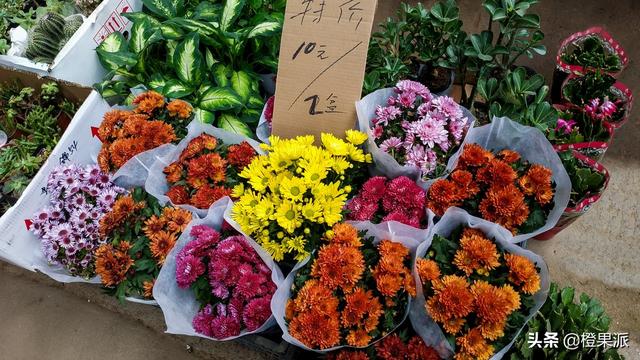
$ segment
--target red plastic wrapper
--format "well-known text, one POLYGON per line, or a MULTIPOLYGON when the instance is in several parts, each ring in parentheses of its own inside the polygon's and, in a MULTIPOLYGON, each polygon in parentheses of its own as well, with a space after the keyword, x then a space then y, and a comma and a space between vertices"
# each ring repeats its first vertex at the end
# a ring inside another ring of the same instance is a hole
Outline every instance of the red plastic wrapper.
POLYGON ((587 30, 575 33, 567 38, 562 42, 557 54, 556 60, 557 64, 557 68, 565 72, 580 75, 585 73, 587 69, 579 65, 565 63, 562 59, 562 54, 566 53, 572 45, 580 44, 586 38, 592 36, 596 36, 601 39, 611 54, 615 54, 620 58, 622 65, 620 70, 616 72, 610 73, 610 75, 615 76, 621 72, 628 65, 629 59, 625 51, 619 43, 602 27, 592 27, 587 30))
POLYGON ((586 156, 574 149, 573 155, 584 165, 606 176, 604 184, 599 192, 590 196, 584 198, 574 206, 567 207, 555 227, 535 237, 535 239, 543 241, 551 239, 574 222, 581 216, 588 212, 595 203, 600 200, 602 195, 608 186, 610 176, 606 168, 592 158, 586 156))

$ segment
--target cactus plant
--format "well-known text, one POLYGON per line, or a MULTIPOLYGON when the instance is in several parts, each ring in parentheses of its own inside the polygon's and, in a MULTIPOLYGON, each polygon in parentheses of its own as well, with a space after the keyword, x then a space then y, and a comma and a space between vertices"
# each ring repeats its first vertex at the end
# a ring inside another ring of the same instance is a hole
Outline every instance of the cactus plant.
POLYGON ((80 9, 85 16, 89 16, 98 6, 103 1, 101 0, 76 0, 75 2, 76 6, 80 9))
POLYGON ((78 16, 71 17, 68 21, 59 14, 55 13, 46 13, 31 30, 25 56, 35 62, 52 63, 58 53, 72 35, 76 32, 83 22, 82 18, 78 16))
POLYGON ((79 16, 74 16, 67 20, 63 28, 63 38, 69 39, 80 27, 83 23, 83 19, 79 16))
POLYGON ((60 14, 49 12, 42 17, 38 22, 39 23, 35 26, 51 37, 50 40, 59 40, 63 37, 64 31, 64 27, 66 23, 65 19, 60 14))

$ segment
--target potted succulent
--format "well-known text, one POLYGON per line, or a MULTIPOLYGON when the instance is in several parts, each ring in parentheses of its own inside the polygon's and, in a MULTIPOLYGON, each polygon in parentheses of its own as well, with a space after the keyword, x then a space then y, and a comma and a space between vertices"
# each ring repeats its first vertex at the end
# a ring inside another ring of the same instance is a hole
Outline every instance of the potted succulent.
POLYGON ((76 105, 63 98, 56 83, 44 83, 39 91, 30 87, 23 87, 18 84, 0 84, 0 130, 6 134, 7 142, 4 146, 0 147, 0 214, 4 213, 17 200, 48 157, 75 112, 76 105))
POLYGON ((436 3, 431 9, 427 9, 420 3, 414 6, 403 3, 397 14, 398 20, 388 19, 381 26, 381 30, 373 34, 370 44, 364 91, 369 93, 378 89, 394 86, 399 80, 408 79, 418 81, 429 88, 432 93, 441 94, 448 94, 453 84, 455 74, 453 69, 445 62, 446 50, 450 44, 467 35, 461 30, 462 22, 459 18, 459 8, 454 0, 444 0, 436 3))

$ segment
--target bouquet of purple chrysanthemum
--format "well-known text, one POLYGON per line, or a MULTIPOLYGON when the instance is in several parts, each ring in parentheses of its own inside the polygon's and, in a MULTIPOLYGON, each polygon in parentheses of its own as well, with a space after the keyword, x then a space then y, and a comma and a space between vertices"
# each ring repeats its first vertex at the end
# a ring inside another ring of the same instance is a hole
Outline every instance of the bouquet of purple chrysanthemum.
POLYGON ((42 209, 35 214, 32 220, 31 231, 41 240, 43 252, 47 260, 52 264, 64 266, 72 276, 80 276, 88 279, 95 276, 94 252, 102 242, 99 235, 99 223, 102 216, 111 211, 117 196, 126 190, 114 185, 110 176, 100 171, 97 165, 88 166, 83 168, 75 165, 57 167, 49 175, 46 188, 51 200, 49 206, 42 209))
POLYGON ((192 321, 193 328, 198 333, 215 339, 222 340, 241 335, 242 329, 252 333, 262 327, 271 316, 270 302, 276 287, 272 280, 270 269, 241 234, 224 238, 215 230, 205 225, 197 225, 192 228, 190 234, 193 240, 185 245, 176 257, 176 282, 181 289, 191 288, 201 308, 192 321))
POLYGON ((383 152, 390 155, 399 165, 419 170, 421 179, 425 181, 439 177, 445 174, 448 160, 459 148, 471 123, 471 119, 465 115, 464 109, 451 98, 446 96, 434 97, 425 86, 417 82, 406 80, 398 82, 384 105, 378 104, 375 111, 375 116, 370 122, 370 130, 376 146, 383 152))

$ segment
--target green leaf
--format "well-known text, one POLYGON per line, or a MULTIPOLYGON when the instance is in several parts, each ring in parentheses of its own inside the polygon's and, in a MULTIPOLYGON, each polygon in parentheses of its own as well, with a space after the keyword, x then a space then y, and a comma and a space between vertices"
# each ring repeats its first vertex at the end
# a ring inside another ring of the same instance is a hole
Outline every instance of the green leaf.
POLYGON ((166 39, 174 40, 178 40, 182 38, 184 36, 184 32, 180 26, 176 24, 167 23, 163 23, 165 24, 160 25, 160 30, 162 34, 162 36, 166 39))
POLYGON ((203 94, 198 107, 213 112, 223 110, 227 110, 240 108, 243 105, 241 97, 234 91, 230 88, 211 88, 203 94))
POLYGON ((100 61, 104 68, 110 71, 114 71, 123 68, 134 66, 138 63, 138 59, 136 54, 125 51, 121 52, 114 53, 106 52, 100 49, 96 49, 100 61))
POLYGON ((222 64, 218 64, 214 66, 213 71, 213 76, 215 80, 217 85, 220 87, 226 87, 231 85, 229 78, 231 75, 231 70, 226 66, 222 64))
POLYGON ((147 20, 142 20, 134 23, 131 29, 131 37, 129 43, 129 50, 137 54, 142 52, 146 47, 155 42, 161 40, 161 37, 157 30, 152 27, 151 23, 147 20))
POLYGON ((252 80, 250 76, 244 71, 238 71, 232 73, 231 80, 231 86, 234 91, 239 95, 243 103, 247 102, 251 94, 251 90, 252 80))
POLYGON ((184 84, 178 80, 173 79, 168 81, 164 87, 162 92, 166 97, 174 99, 179 99, 190 95, 194 92, 194 88, 184 84))
POLYGON ((149 83, 148 81, 148 87, 157 92, 162 93, 164 92, 164 88, 166 84, 166 80, 164 78, 161 74, 156 73, 151 76, 149 83))
POLYGON ((198 85, 202 80, 204 70, 203 67, 203 57, 199 49, 199 37, 198 33, 192 33, 186 37, 183 41, 179 43, 175 50, 173 57, 173 64, 179 79, 188 84, 193 85, 198 85))
POLYGON ((192 18, 197 20, 214 21, 218 21, 220 12, 219 6, 206 1, 200 2, 194 11, 192 18))
POLYGON ((224 7, 222 14, 220 26, 222 31, 227 31, 236 19, 241 15, 242 9, 245 4, 245 0, 227 0, 224 7))
POLYGON ((219 62, 214 58, 213 54, 209 48, 207 48, 205 52, 205 62, 207 69, 211 70, 214 65, 219 62))
POLYGON ((130 12, 126 13, 120 14, 133 22, 146 20, 150 22, 154 27, 160 26, 160 21, 159 21, 154 17, 150 15, 143 12, 130 12))
POLYGON ((213 35, 218 32, 218 24, 195 20, 191 19, 181 18, 175 18, 165 22, 165 24, 176 25, 190 32, 196 32, 204 37, 213 35))
POLYGON ((277 33, 281 30, 282 26, 280 22, 273 21, 271 22, 264 22, 257 25, 250 31, 247 37, 252 38, 261 36, 265 37, 267 36, 271 36, 277 33))
POLYGON ((215 114, 212 112, 203 109, 197 108, 195 109, 194 110, 194 120, 207 124, 213 124, 215 120, 215 114))
POLYGON ((565 287, 567 288, 563 288, 560 294, 562 303, 566 306, 573 303, 574 295, 575 291, 574 289, 570 287, 565 287))
POLYGON ((247 124, 243 122, 234 115, 227 113, 223 113, 218 120, 218 127, 224 130, 251 138, 253 135, 251 130, 247 124))
POLYGON ((142 0, 143 3, 150 11, 164 19, 170 19, 178 16, 178 11, 177 13, 176 5, 173 1, 169 0, 142 0))
POLYGON ((126 50, 127 46, 127 41, 123 35, 119 32, 115 32, 106 37, 97 48, 96 50, 100 50, 104 52, 110 53, 114 53, 119 52, 126 50))

